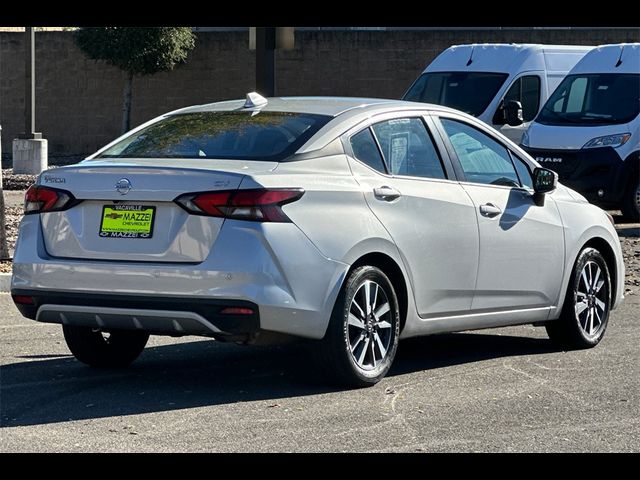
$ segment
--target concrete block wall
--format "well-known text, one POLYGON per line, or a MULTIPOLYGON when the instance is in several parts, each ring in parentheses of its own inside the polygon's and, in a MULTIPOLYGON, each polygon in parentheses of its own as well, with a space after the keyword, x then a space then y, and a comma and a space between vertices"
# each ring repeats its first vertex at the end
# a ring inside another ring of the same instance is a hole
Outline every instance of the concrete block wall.
MULTIPOLYGON (((282 95, 336 95, 399 98, 428 62, 443 50, 454 44, 497 42, 564 44, 597 44, 640 41, 640 29, 517 29, 511 30, 359 31, 297 31, 295 50, 277 52, 277 94, 282 95)), ((59 157, 78 157, 88 155, 120 134, 124 73, 106 63, 88 60, 74 44, 71 32, 47 32, 36 33, 36 109, 37 129, 49 140, 49 155, 52 163, 59 157)), ((255 88, 255 53, 248 50, 248 32, 197 32, 197 45, 185 64, 173 71, 148 77, 135 77, 133 90, 132 125, 137 125, 162 113, 185 106, 242 97, 255 88)), ((23 129, 24 87, 23 32, 0 32, 0 124, 2 128, 2 150, 6 166, 11 150, 11 141, 23 129)))

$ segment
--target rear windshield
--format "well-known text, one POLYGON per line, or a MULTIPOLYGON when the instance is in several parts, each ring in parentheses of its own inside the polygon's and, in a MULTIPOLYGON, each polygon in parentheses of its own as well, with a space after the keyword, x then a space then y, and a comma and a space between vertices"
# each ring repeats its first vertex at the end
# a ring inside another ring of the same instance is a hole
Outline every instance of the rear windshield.
POLYGON ((302 113, 262 112, 198 112, 172 115, 132 134, 94 158, 204 158, 279 161, 293 154, 298 149, 333 117, 302 113))
POLYGON ((425 73, 416 81, 405 95, 403 100, 436 104, 460 110, 473 116, 478 116, 483 113, 508 76, 504 73, 472 72, 435 72, 433 73, 425 73))
POLYGON ((567 76, 550 97, 536 119, 541 124, 562 126, 567 125, 606 125, 627 123, 637 117, 640 111, 640 74, 600 74, 580 74, 567 76))

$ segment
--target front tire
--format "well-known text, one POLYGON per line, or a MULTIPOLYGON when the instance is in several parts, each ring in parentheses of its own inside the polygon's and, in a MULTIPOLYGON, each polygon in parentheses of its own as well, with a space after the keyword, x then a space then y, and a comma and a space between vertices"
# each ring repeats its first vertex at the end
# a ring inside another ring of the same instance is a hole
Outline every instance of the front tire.
POLYGON ((597 345, 604 336, 608 322, 611 303, 611 283, 609 271, 606 263, 600 252, 593 248, 586 248, 581 251, 576 261, 568 287, 561 315, 558 320, 548 322, 545 326, 550 339, 564 350, 591 348, 597 345))
POLYGON ((63 333, 68 347, 76 359, 92 367, 107 368, 119 368, 126 367, 136 359, 144 349, 149 337, 149 333, 130 330, 112 330, 108 333, 96 330, 90 327, 63 325, 63 333))
POLYGON ((362 266, 352 271, 345 282, 335 304, 325 337, 320 343, 318 355, 319 367, 334 380, 340 384, 352 387, 363 387, 375 385, 387 374, 393 362, 397 350, 400 322, 400 314, 397 297, 392 284, 386 275, 378 268, 371 266, 362 266))

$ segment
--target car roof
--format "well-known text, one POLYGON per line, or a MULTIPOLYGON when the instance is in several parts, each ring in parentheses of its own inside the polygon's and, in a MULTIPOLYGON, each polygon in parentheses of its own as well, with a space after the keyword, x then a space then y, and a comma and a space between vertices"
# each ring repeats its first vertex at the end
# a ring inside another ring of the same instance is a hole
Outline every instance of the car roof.
POLYGON ((294 96, 290 97, 273 97, 267 98, 267 105, 244 109, 245 100, 232 100, 188 107, 169 113, 178 114, 202 112, 229 111, 248 111, 255 110, 277 112, 303 113, 323 115, 335 117, 353 110, 365 111, 369 113, 378 113, 390 110, 405 109, 420 109, 431 110, 435 109, 442 110, 447 108, 437 105, 389 99, 349 97, 319 96, 294 96))
POLYGON ((298 96, 294 97, 269 97, 266 104, 245 108, 245 100, 232 100, 188 107, 168 113, 163 117, 190 113, 243 111, 248 112, 286 112, 324 115, 334 117, 308 140, 296 153, 306 153, 321 149, 345 131, 369 118, 380 114, 403 111, 448 112, 467 115, 456 110, 441 105, 390 99, 350 97, 320 96, 298 96))

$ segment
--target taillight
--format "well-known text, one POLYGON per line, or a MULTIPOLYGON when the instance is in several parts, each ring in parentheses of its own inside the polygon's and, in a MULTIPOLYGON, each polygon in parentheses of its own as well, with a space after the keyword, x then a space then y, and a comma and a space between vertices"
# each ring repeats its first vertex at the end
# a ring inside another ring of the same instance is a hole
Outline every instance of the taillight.
POLYGON ((266 222, 291 222, 282 209, 283 205, 296 201, 304 194, 304 190, 300 188, 287 188, 285 189, 266 189, 232 190, 194 193, 186 194, 176 198, 175 202, 191 214, 243 220, 266 222))
POLYGON ((65 210, 77 202, 71 193, 66 191, 53 188, 36 185, 32 185, 25 193, 24 210, 24 214, 31 214, 65 210))
POLYGON ((231 315, 252 315, 254 314, 254 310, 250 308, 238 307, 226 307, 220 311, 220 314, 231 315))
POLYGON ((12 300, 13 298, 14 303, 21 305, 34 305, 35 303, 34 298, 30 296, 18 295, 12 295, 12 300))

